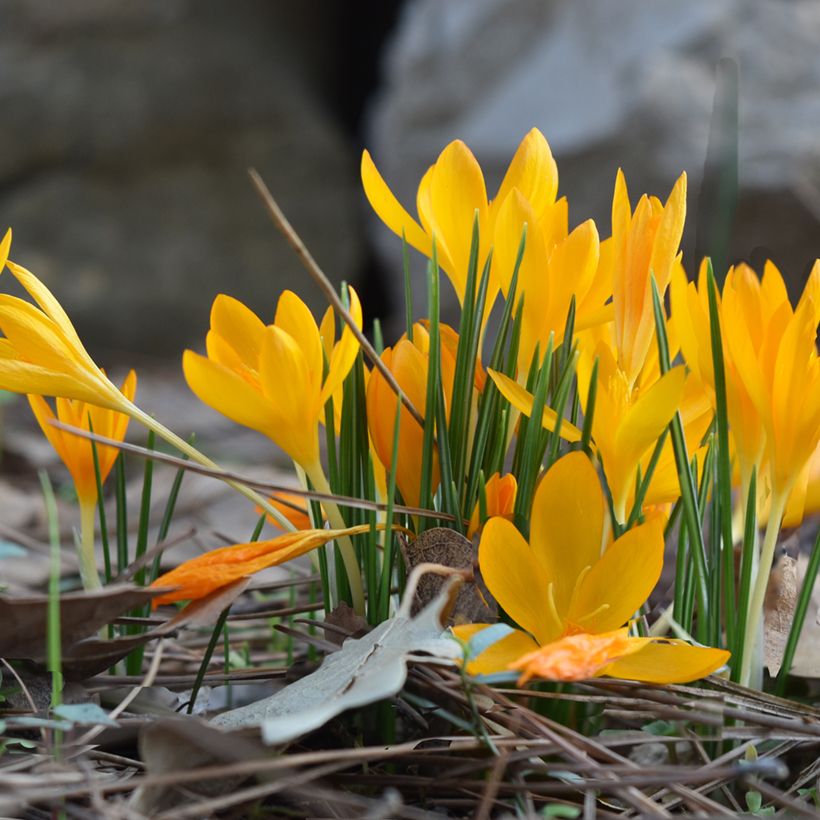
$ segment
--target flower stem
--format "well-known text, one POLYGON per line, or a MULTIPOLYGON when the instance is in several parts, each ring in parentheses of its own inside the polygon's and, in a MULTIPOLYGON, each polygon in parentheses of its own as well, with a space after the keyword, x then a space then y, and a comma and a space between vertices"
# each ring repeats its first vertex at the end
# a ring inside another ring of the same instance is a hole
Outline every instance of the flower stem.
MULTIPOLYGON (((161 438, 188 456, 193 461, 210 469, 221 470, 220 466, 187 442, 130 402, 124 411, 134 419, 156 433, 161 438)), ((295 527, 284 515, 259 493, 240 482, 232 479, 224 479, 225 483, 260 507, 269 515, 286 531, 295 531, 295 527)))
MULTIPOLYGON (((365 615, 365 602, 360 569, 353 544, 348 536, 344 536, 337 539, 347 575, 353 602, 353 607, 357 614, 365 615)), ((332 490, 322 469, 318 462, 314 465, 305 467, 305 472, 316 491, 326 494, 332 495, 332 490)), ((323 500, 322 503, 328 519, 334 529, 346 529, 347 525, 341 515, 338 505, 331 501, 323 500)))
POLYGON ((95 519, 97 506, 96 499, 80 499, 79 503, 80 517, 80 537, 78 549, 82 582, 84 590, 96 590, 102 587, 97 567, 95 552, 95 519))
POLYGON ((760 629, 766 591, 773 562, 777 540, 788 496, 788 493, 781 493, 772 497, 769 516, 759 562, 753 584, 752 594, 750 598, 743 642, 743 654, 740 679, 742 685, 749 686, 752 675, 752 669, 755 662, 759 663, 760 659, 754 651, 760 629))

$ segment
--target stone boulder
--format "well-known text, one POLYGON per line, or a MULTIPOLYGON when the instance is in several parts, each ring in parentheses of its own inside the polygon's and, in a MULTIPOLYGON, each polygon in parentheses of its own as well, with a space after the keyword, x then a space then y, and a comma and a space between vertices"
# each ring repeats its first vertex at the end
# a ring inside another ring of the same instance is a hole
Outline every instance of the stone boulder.
MULTIPOLYGON (((812 0, 689 0, 481 0, 444 4, 434 0, 411 0, 386 56, 384 87, 370 114, 369 148, 388 183, 412 212, 418 180, 446 143, 459 136, 471 146, 485 170, 492 195, 520 138, 534 125, 544 131, 558 162, 562 192, 569 197, 571 223, 594 217, 603 236, 608 235, 610 203, 617 167, 624 167, 633 200, 644 190, 665 197, 682 170, 689 174, 689 215, 684 245, 688 268, 704 253, 731 260, 774 258, 796 291, 820 248, 820 98, 816 92, 820 84, 820 5, 812 0)), ((401 286, 400 241, 372 219, 372 232, 399 293, 401 286)), ((424 274, 424 264, 414 261, 420 279, 424 274)))
POLYGON ((221 290, 246 301, 271 321, 279 290, 294 288, 316 308, 325 308, 322 298, 271 224, 247 178, 248 166, 257 168, 319 261, 334 279, 351 278, 359 270, 361 253, 355 154, 320 98, 332 26, 324 24, 319 0, 293 4, 238 0, 228 5, 218 0, 71 0, 1 0, 0 5, 0 105, 5 125, 0 131, 0 227, 14 227, 13 259, 35 271, 53 289, 102 363, 123 354, 177 354, 185 344, 203 345, 211 300, 221 290))

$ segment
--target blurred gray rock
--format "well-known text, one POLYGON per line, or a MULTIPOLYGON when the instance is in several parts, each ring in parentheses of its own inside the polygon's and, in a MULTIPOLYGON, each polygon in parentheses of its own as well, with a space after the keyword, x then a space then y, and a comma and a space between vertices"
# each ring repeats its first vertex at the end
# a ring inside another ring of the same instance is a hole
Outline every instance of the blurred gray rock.
POLYGON ((356 274, 362 250, 356 223, 359 192, 355 156, 323 107, 318 89, 327 70, 327 41, 333 26, 323 24, 321 0, 293 4, 240 0, 228 4, 215 0, 71 0, 0 0, 0 105, 5 121, 0 133, 0 228, 11 224, 15 233, 13 259, 37 272, 56 293, 103 362, 118 352, 177 352, 185 342, 203 343, 212 298, 221 290, 247 301, 271 320, 279 290, 290 286, 323 310, 322 299, 268 219, 246 176, 249 165, 257 168, 321 264, 335 280, 356 274))
MULTIPOLYGON (((411 0, 385 63, 386 82, 371 115, 369 147, 387 182, 413 213, 418 179, 447 143, 458 136, 471 146, 486 172, 491 197, 520 139, 534 125, 544 132, 558 161, 562 193, 568 194, 573 225, 592 215, 604 236, 609 235, 611 195, 617 167, 625 169, 633 201, 644 190, 665 197, 681 170, 689 173, 689 215, 685 245, 687 267, 693 269, 695 257, 707 252, 733 260, 771 255, 797 287, 808 265, 820 252, 820 95, 820 4, 812 0, 783 3, 772 0, 554 0, 411 0), (725 214, 737 203, 735 223, 725 214)), ((400 289, 400 242, 373 221, 373 233, 400 289)))

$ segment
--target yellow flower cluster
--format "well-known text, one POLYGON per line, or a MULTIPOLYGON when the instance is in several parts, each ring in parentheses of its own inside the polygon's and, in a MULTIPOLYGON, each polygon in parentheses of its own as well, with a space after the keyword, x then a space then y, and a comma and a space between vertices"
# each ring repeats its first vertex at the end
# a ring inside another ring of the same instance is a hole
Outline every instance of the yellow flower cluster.
MULTIPOLYGON (((592 219, 570 227, 567 200, 558 196, 558 170, 546 139, 535 128, 525 136, 492 200, 479 164, 463 141, 448 145, 418 183, 416 219, 397 201, 366 151, 360 164, 365 195, 387 227, 444 270, 467 316, 474 307, 470 283, 478 273, 487 295, 470 340, 438 321, 408 322, 407 334, 382 351, 372 370, 363 365, 358 337, 363 321, 359 296, 349 287, 343 325, 331 308, 318 323, 298 295, 284 291, 270 323, 225 293, 214 299, 204 355, 188 349, 183 356, 184 377, 199 399, 237 423, 261 432, 288 454, 311 489, 333 495, 322 461, 320 426, 331 443, 342 435, 343 417, 356 429, 357 463, 370 470, 375 501, 406 503, 407 523, 417 523, 424 492, 460 505, 455 525, 472 536, 480 532, 478 559, 488 588, 517 628, 469 662, 473 673, 519 668, 523 676, 569 680, 601 673, 655 682, 694 680, 725 664, 729 653, 673 640, 637 636, 630 625, 658 581, 663 563, 665 514, 681 495, 679 461, 666 431, 678 419, 687 454, 702 471, 721 386, 716 382, 706 266, 695 283, 687 280, 680 249, 686 216, 686 174, 677 179, 665 201, 643 194, 633 208, 623 173, 614 180, 610 235, 603 239, 592 219), (559 433, 568 452, 542 471, 543 447, 534 466, 508 456, 512 440, 537 403, 534 378, 560 345, 572 369, 578 408, 590 425, 547 405, 534 427, 559 433), (491 310, 498 301, 508 309, 511 333, 506 364, 485 369, 480 356, 491 310), (492 425, 497 457, 488 480, 472 459, 476 440, 486 443, 492 425), (671 315, 656 316, 652 287, 671 303, 671 315), (674 367, 660 361, 657 327, 663 329, 674 367), (455 434, 465 442, 454 459, 445 436, 455 434), (520 477, 531 467, 537 479, 523 489, 520 477), (389 477, 398 489, 398 499, 385 499, 389 477), (431 394, 439 412, 427 419, 431 394), (495 420, 481 416, 487 406, 495 408, 495 420)), ((747 640, 751 647, 779 526, 784 516, 796 523, 820 491, 820 396, 820 366, 815 340, 820 313, 820 263, 816 264, 797 307, 792 306, 778 268, 768 262, 761 279, 744 264, 731 269, 716 300, 733 456, 742 504, 754 474, 770 519, 750 606, 747 640)), ((119 390, 91 359, 57 300, 33 274, 9 261, 10 231, 0 245, 0 269, 7 266, 36 303, 0 294, 0 388, 57 398, 58 417, 121 439, 129 416, 154 429, 187 453, 195 452, 133 405, 134 376, 119 390)), ((44 430, 72 472, 81 499, 96 499, 96 483, 89 480, 88 451, 48 425, 53 414, 42 398, 30 399, 44 430)), ((323 507, 340 549, 353 602, 361 612, 366 604, 361 554, 349 539, 362 527, 349 528, 337 504, 325 498, 323 507)), ((210 562, 206 584, 193 566, 187 589, 214 589, 219 562, 210 562)), ((281 523, 295 517, 277 501, 261 505, 281 523)), ((467 641, 488 626, 471 623, 456 630, 467 641)), ((110 452, 100 450, 101 478, 110 468, 110 452)), ((253 549, 251 567, 271 562, 253 549)), ((313 531, 304 546, 328 541, 313 531)))

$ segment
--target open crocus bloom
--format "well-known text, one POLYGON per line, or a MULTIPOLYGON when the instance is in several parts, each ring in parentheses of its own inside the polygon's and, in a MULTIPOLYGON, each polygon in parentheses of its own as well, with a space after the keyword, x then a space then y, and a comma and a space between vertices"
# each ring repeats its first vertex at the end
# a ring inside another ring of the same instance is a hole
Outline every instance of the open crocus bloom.
MULTIPOLYGON (((207 357, 188 350, 183 356, 183 369, 190 388, 204 402, 233 421, 264 433, 280 446, 294 461, 308 469, 319 463, 318 426, 327 401, 342 383, 353 365, 360 346, 349 327, 345 327, 340 338, 327 355, 318 327, 308 307, 292 291, 284 291, 279 300, 273 325, 267 325, 239 301, 225 295, 216 296, 211 313, 211 328, 206 338, 207 357), (327 375, 323 377, 325 356, 329 359, 327 375)), ((357 294, 350 288, 350 312, 360 329, 362 322, 362 310, 357 294)))
MULTIPOLYGON (((584 453, 573 452, 558 460, 544 476, 536 492, 532 510, 529 544, 506 518, 493 518, 485 525, 479 548, 479 563, 484 581, 500 606, 520 627, 487 648, 467 665, 470 674, 487 674, 517 667, 524 670, 523 677, 541 676, 557 680, 573 680, 602 674, 650 682, 689 682, 710 673, 725 663, 730 654, 722 650, 694 646, 675 640, 630 637, 624 627, 644 603, 661 575, 664 547, 662 518, 655 518, 633 529, 608 545, 605 540, 605 504, 597 473, 584 453)), ((467 640, 488 625, 472 624, 454 628, 458 637, 467 640)))
MULTIPOLYGON (((500 208, 514 191, 527 203, 533 218, 539 219, 554 205, 558 184, 558 171, 547 141, 538 129, 532 129, 523 139, 493 200, 489 202, 482 170, 470 149, 460 140, 451 142, 425 174, 418 187, 417 202, 420 224, 400 204, 380 175, 367 150, 362 154, 361 173, 365 194, 376 213, 391 230, 424 255, 431 257, 435 240, 438 263, 451 280, 460 302, 464 301, 474 222, 478 218, 479 240, 478 270, 480 275, 495 234, 495 225, 500 208)), ((500 286, 499 276, 511 277, 512 269, 492 274, 487 296, 488 311, 500 286)), ((521 238, 524 223, 520 220, 506 226, 516 247, 521 238)))

